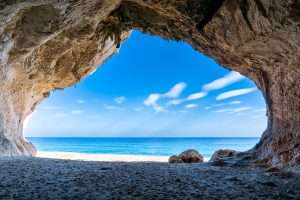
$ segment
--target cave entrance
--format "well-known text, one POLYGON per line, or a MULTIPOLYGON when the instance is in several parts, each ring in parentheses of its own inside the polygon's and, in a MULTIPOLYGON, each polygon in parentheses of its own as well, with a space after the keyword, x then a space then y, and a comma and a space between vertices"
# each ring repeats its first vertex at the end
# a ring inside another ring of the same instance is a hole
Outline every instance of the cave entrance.
POLYGON ((253 82, 236 72, 227 70, 219 65, 213 60, 194 50, 188 44, 181 42, 167 41, 155 36, 150 36, 137 31, 134 31, 129 39, 122 46, 119 53, 115 55, 88 77, 73 87, 56 91, 38 107, 31 117, 24 125, 24 135, 33 142, 39 151, 61 151, 83 153, 104 153, 158 155, 168 155, 176 154, 188 148, 196 148, 208 159, 215 150, 227 148, 243 151, 250 149, 259 141, 260 134, 265 130, 267 121, 265 103, 261 93, 253 82), (97 139, 93 137, 102 137, 97 139))

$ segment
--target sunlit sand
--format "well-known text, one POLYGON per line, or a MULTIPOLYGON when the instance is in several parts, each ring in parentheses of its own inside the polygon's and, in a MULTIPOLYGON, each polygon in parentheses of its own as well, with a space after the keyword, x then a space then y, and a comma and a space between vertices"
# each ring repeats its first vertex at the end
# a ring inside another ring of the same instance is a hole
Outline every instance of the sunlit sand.
POLYGON ((129 155, 109 154, 89 154, 85 153, 65 152, 54 152, 38 151, 37 156, 38 157, 44 158, 65 159, 72 160, 93 161, 100 161, 115 162, 119 161, 130 162, 167 162, 169 157, 167 156, 163 156, 133 155, 129 155))

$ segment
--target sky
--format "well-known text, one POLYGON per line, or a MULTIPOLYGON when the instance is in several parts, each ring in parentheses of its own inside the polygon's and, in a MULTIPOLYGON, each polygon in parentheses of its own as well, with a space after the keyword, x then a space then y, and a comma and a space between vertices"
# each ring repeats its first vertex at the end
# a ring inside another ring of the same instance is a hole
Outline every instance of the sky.
POLYGON ((26 137, 260 137, 266 126, 266 115, 265 102, 262 95, 253 82, 236 72, 228 70, 219 65, 212 59, 196 51, 186 43, 169 41, 153 36, 134 31, 129 39, 123 43, 118 53, 109 59, 94 73, 84 79, 76 85, 66 89, 53 92, 50 96, 40 104, 32 115, 28 117, 24 125, 24 133, 26 137))

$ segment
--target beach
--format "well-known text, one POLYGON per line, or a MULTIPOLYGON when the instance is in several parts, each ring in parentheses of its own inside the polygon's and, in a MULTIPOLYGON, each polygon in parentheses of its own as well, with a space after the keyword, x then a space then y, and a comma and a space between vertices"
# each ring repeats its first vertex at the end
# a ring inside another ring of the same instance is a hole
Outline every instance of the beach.
POLYGON ((168 156, 160 156, 140 155, 131 155, 111 154, 89 154, 85 153, 67 152, 61 152, 55 151, 57 152, 38 151, 36 157, 43 158, 62 159, 73 160, 90 161, 94 161, 115 162, 168 162, 168 156))
POLYGON ((208 161, 216 150, 223 149, 234 149, 238 151, 244 151, 253 147, 258 140, 258 138, 28 138, 36 147, 38 150, 37 156, 43 158, 63 159, 89 161, 100 161, 115 162, 119 161, 124 162, 167 162, 170 156, 179 154, 188 149, 195 149, 204 157, 204 161, 208 161))
POLYGON ((43 158, 34 158, 4 159, 0 158, 0 199, 7 200, 28 200, 37 199, 41 200, 67 199, 96 200, 101 199, 105 200, 134 199, 139 200, 143 199, 168 200, 190 200, 223 199, 239 199, 243 200, 256 199, 272 200, 277 199, 299 199, 300 193, 300 175, 281 172, 267 172, 264 168, 242 167, 217 167, 209 165, 209 163, 199 164, 171 164, 159 162, 117 162, 85 161, 43 158))

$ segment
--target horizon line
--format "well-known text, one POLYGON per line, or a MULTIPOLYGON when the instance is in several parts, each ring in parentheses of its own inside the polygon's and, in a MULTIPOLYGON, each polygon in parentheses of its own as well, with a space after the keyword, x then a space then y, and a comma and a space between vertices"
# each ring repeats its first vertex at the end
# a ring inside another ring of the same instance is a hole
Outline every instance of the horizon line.
POLYGON ((157 136, 154 137, 150 136, 141 136, 137 137, 133 136, 120 136, 122 137, 116 136, 103 136, 99 137, 87 136, 29 136, 24 138, 114 138, 118 139, 125 138, 260 138, 260 136, 237 136, 239 137, 233 136, 165 136, 161 137, 157 136))

